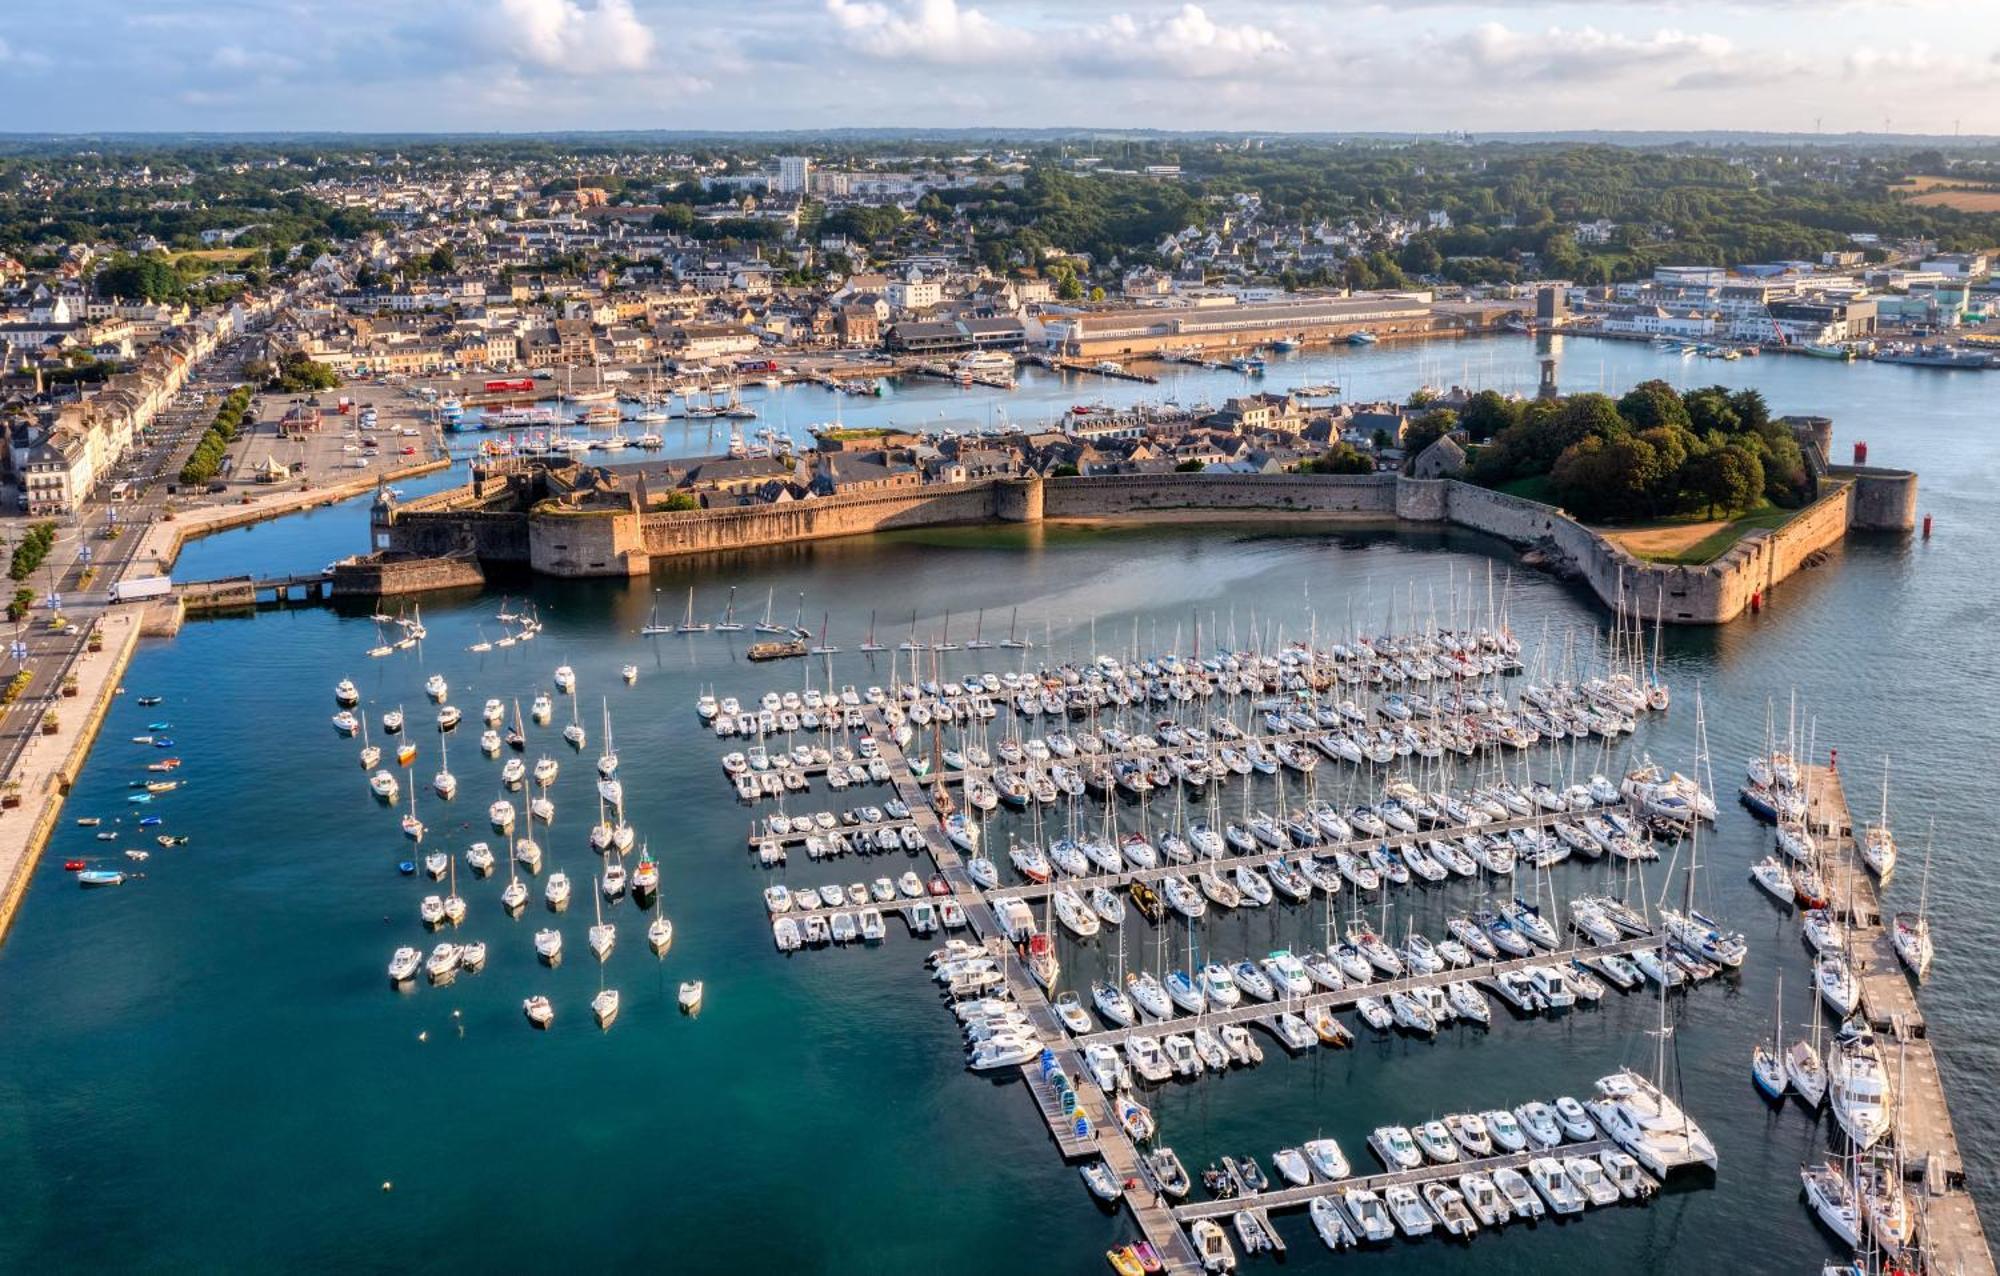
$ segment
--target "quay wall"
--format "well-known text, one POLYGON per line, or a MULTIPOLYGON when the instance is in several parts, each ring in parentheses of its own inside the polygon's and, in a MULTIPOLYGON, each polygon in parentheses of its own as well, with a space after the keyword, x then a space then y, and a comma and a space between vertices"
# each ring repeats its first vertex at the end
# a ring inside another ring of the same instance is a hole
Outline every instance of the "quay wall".
POLYGON ((485 584, 485 576, 476 557, 423 558, 383 555, 352 559, 336 564, 331 582, 332 597, 390 597, 460 587, 478 588, 485 584))

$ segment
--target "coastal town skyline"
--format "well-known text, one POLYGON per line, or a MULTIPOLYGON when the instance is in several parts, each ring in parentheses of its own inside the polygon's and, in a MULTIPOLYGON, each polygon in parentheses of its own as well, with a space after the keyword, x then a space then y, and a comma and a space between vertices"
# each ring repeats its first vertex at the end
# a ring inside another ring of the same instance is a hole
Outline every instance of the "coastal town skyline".
POLYGON ((1978 129, 2000 109, 2000 14, 1946 8, 1934 0, 1862 0, 1835 5, 1836 22, 1802 22, 1815 5, 1709 0, 1646 6, 1575 0, 1259 6, 1101 1, 1066 7, 1002 0, 779 0, 739 7, 702 0, 458 0, 415 8, 374 1, 242 0, 196 8, 95 0, 61 6, 34 0, 0 41, 0 106, 12 130, 523 132, 614 129, 807 130, 849 127, 1144 128, 1278 131, 1740 130, 1949 136, 1978 129), (54 91, 81 75, 94 82, 87 96, 54 91))

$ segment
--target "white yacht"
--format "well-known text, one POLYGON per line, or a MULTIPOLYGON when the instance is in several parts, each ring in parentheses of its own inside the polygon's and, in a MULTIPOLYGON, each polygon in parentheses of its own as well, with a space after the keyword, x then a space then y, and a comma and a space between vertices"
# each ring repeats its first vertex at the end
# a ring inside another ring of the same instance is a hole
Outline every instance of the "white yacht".
POLYGON ((1713 1144, 1696 1122, 1649 1080, 1626 1068, 1599 1080, 1588 1110, 1605 1132, 1649 1172, 1662 1179, 1674 1168, 1698 1163, 1715 1169, 1718 1155, 1713 1144))
POLYGON ((1877 1041, 1867 1028, 1853 1027, 1843 1030, 1831 1045, 1826 1071, 1834 1116, 1850 1140, 1863 1152, 1875 1145, 1890 1131, 1894 1102, 1893 1087, 1877 1041))

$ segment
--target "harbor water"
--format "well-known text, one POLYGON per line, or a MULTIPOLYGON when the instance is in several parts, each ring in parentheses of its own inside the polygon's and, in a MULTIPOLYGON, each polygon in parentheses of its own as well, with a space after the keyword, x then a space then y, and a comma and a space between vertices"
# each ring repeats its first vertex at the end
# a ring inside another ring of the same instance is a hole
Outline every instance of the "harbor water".
MULTIPOLYGON (((1472 534, 1346 527, 1168 524, 915 531, 667 564, 641 582, 513 582, 425 603, 422 648, 371 661, 372 621, 315 607, 196 623, 139 653, 0 957, 0 1172, 11 1187, 0 1269, 230 1269, 271 1259, 346 1271, 662 1263, 684 1271, 1101 1272, 1103 1250, 1136 1235, 1062 1165, 1022 1086, 964 1072, 957 1032, 899 921, 880 947, 776 953, 759 891, 921 870, 900 856, 759 869, 744 847, 754 812, 734 800, 694 698, 828 684, 826 661, 748 664, 750 633, 639 637, 650 612, 677 621, 691 586, 708 621, 736 587, 738 620, 799 617, 838 644, 831 684, 888 685, 896 653, 857 653, 873 614, 878 641, 968 637, 1030 636, 1028 667, 1087 655, 1215 645, 1413 627, 1497 602, 1532 658, 1585 660, 1606 617, 1576 588, 1512 567, 1508 548, 1472 534), (490 695, 526 705, 563 662, 576 668, 587 749, 562 744, 569 700, 527 748, 562 760, 545 850, 578 884, 567 914, 504 915, 498 878, 456 881, 472 912, 457 936, 492 946, 485 971, 398 994, 382 973, 397 944, 429 946, 415 909, 434 884, 396 872, 413 852, 329 722, 334 681, 354 677, 371 721, 403 705, 421 751, 409 777, 430 851, 486 840, 499 763, 478 755, 478 708, 490 695), (630 820, 659 862, 674 948, 656 960, 629 898, 611 907, 619 946, 602 968, 589 955, 592 776, 608 699, 630 820), (447 806, 429 791, 439 749, 422 683, 435 672, 469 720, 449 740, 460 795, 447 806), (483 654, 506 588, 547 625, 535 641, 483 654), (162 751, 131 738, 169 735, 182 787, 142 805, 126 801, 162 751), (75 858, 140 874, 117 890, 80 891, 61 866, 75 858), (622 1017, 601 1034, 587 1008, 600 983, 622 990, 622 1017), (565 931, 564 965, 538 966, 530 935, 547 924, 565 931), (534 992, 555 1002, 556 1026, 536 1034, 520 1013, 534 992), (678 1013, 678 982, 707 981, 699 1017, 678 1013)), ((1798 1200, 1798 1166, 1826 1147, 1826 1125, 1757 1097, 1747 1067, 1783 973, 1788 1038, 1807 1031, 1809 968, 1796 928, 1747 879, 1772 838, 1732 801, 1745 759, 1763 748, 1768 705, 1783 732, 1792 691, 1820 756, 1836 747, 1858 818, 1874 815, 1885 753, 1903 858, 1889 904, 1914 908, 1928 823, 1937 821, 1930 896, 1939 960, 1923 996, 1975 1190, 1991 1201, 2000 1105, 1978 1080, 2000 1063, 2000 1030, 1978 988, 2000 925, 1986 906, 1984 761, 2000 746, 2000 723, 1980 685, 1995 607, 1989 565, 2000 552, 1988 383, 1976 375, 1786 359, 1688 363, 1639 346, 1569 341, 1560 354, 1565 389, 1620 388, 1648 376, 1761 387, 1775 410, 1831 414, 1840 452, 1862 437, 1878 462, 1918 469, 1939 539, 1857 538, 1779 590, 1769 611, 1724 629, 1665 633, 1662 664, 1676 699, 1612 760, 1535 752, 1529 765, 1605 769, 1641 754, 1690 771, 1700 687, 1723 815, 1703 844, 1699 902, 1750 938, 1746 968, 1669 1003, 1683 1100, 1719 1146, 1719 1174, 1677 1182, 1654 1203, 1332 1259, 1299 1213, 1279 1217, 1296 1266, 1438 1272, 1810 1270, 1835 1248, 1798 1200)), ((1434 1042, 1361 1033, 1358 1048, 1288 1059, 1265 1037, 1263 1065, 1153 1092, 1163 1137, 1191 1168, 1331 1134, 1365 1173, 1372 1126, 1585 1091, 1610 1068, 1653 1060, 1656 1001, 1613 992, 1600 1007, 1444 1031, 1434 1042)), ((1400 395, 1426 381, 1532 388, 1536 347, 1526 340, 1334 352, 1275 364, 1268 386, 1332 379, 1354 394, 1400 395)), ((1011 396, 934 384, 840 406, 848 424, 983 424, 991 403, 1023 423, 1070 401, 1222 397, 1233 374, 1197 373, 1202 386, 1081 385, 1042 373, 1011 396)), ((365 544, 366 500, 191 545, 177 576, 307 571, 365 544)), ((1233 960, 1321 940, 1319 902, 1212 917, 1196 934, 1203 957, 1233 960)), ((1178 921, 1158 933, 1135 915, 1124 926, 1127 963, 1180 965, 1189 940, 1178 921)), ((1116 930, 1064 944, 1065 986, 1081 988, 1116 959, 1116 930)), ((1442 892, 1399 888, 1388 923, 1441 936, 1442 892)), ((776 391, 789 426, 833 416, 824 390, 776 391)), ((1020 652, 945 652, 943 673, 1020 668, 1020 652)), ((816 786, 786 809, 841 809, 884 794, 816 786)), ((1613 883, 1611 867, 1560 865, 1557 895, 1613 883)), ((1322 795, 1345 798, 1350 768, 1321 764, 1322 795)), ((1679 894, 1662 862, 1646 886, 1679 894)))

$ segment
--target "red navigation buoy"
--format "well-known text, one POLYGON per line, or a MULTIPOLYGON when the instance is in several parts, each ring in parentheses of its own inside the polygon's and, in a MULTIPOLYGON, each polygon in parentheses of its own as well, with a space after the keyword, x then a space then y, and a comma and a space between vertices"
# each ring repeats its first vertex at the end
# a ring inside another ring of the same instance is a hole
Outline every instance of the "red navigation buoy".
POLYGON ((1760 613, 1761 609, 1761 591, 1753 591, 1750 601, 1751 609, 1754 615, 1760 613))
POLYGON ((1932 514, 1926 513, 1923 520, 1922 529, 1922 535, 1923 539, 1928 540, 1931 536, 1932 532, 1933 518, 1932 514))
POLYGON ((1853 445, 1854 464, 1863 465, 1867 464, 1868 448, 1867 442, 1856 440, 1853 445))

